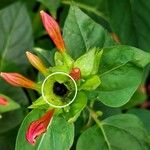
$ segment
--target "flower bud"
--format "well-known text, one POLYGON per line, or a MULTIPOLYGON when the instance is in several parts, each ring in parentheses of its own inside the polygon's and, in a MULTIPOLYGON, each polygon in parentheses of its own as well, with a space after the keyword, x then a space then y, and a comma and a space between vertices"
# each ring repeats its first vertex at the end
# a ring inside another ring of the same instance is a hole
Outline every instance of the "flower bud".
POLYGON ((53 19, 55 18, 53 18, 43 11, 40 12, 43 24, 47 32, 53 41, 60 52, 64 52, 65 51, 65 47, 63 39, 61 33, 59 26, 55 20, 53 19))
POLYGON ((81 72, 79 68, 73 68, 70 73, 69 75, 75 80, 77 81, 78 80, 81 78, 81 72))
POLYGON ((20 74, 16 73, 7 73, 1 72, 0 76, 7 82, 12 85, 14 86, 21 87, 29 88, 33 89, 37 89, 37 84, 30 80, 20 74))
POLYGON ((43 74, 46 74, 47 72, 47 70, 43 63, 39 57, 29 52, 26 52, 27 57, 30 63, 43 74))
POLYGON ((54 110, 54 109, 47 112, 39 119, 32 122, 29 126, 26 133, 26 139, 30 144, 35 145, 36 142, 36 138, 42 134, 45 133, 49 124, 52 119, 54 111, 54 110))

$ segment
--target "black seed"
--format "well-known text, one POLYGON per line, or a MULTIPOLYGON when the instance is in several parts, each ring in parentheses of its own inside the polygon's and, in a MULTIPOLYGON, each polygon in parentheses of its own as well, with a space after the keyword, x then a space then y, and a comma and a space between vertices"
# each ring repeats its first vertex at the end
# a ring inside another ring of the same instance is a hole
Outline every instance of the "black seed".
POLYGON ((68 90, 66 86, 65 85, 58 82, 55 82, 53 87, 53 91, 56 95, 60 96, 64 96, 67 92, 68 90))

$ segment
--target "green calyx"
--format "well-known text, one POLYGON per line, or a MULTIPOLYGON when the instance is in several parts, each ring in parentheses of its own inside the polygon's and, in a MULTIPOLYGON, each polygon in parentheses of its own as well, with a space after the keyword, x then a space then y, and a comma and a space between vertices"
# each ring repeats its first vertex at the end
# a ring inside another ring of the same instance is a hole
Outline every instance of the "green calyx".
POLYGON ((64 107, 71 103, 71 102, 74 98, 75 93, 77 92, 76 85, 72 79, 63 72, 57 72, 48 76, 44 81, 42 85, 42 95, 45 101, 50 105, 54 107, 58 107, 59 108, 64 107))

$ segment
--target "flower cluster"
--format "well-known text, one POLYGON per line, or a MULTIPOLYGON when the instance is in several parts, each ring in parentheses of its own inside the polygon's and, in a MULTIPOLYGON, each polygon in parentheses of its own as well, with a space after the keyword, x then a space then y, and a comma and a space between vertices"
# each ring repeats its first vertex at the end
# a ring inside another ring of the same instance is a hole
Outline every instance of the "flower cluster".
MULTIPOLYGON (((59 51, 55 53, 55 66, 47 68, 39 57, 35 55, 30 52, 26 52, 26 55, 30 63, 42 74, 46 78, 51 74, 55 72, 64 72, 72 77, 76 83, 79 91, 83 90, 88 90, 88 91, 96 89, 100 84, 101 83, 100 78, 96 75, 98 71, 99 61, 102 54, 102 51, 97 51, 96 48, 95 48, 91 50, 86 54, 82 56, 75 61, 67 54, 64 41, 62 37, 61 32, 59 26, 55 20, 45 12, 41 11, 40 13, 43 24, 48 34, 55 44, 58 50, 59 51), (85 64, 85 60, 90 57, 92 58, 89 64, 85 64), (59 58, 59 62, 57 62, 58 60, 59 58)), ((48 106, 46 112, 42 117, 37 120, 33 121, 29 126, 26 133, 26 138, 29 143, 33 145, 36 143, 36 138, 45 132, 46 132, 47 128, 51 121, 57 109, 50 106, 48 106)), ((46 87, 47 90, 51 89, 50 93, 48 98, 53 100, 57 102, 64 101, 66 95, 69 96, 65 99, 69 99, 71 96, 71 92, 69 92, 71 86, 72 86, 70 82, 68 82, 68 79, 62 78, 58 76, 58 78, 48 82, 50 88, 46 87)), ((41 89, 42 85, 41 82, 36 83, 18 73, 11 73, 1 72, 0 76, 7 82, 13 86, 29 88, 35 90, 41 94, 41 89)), ((30 106, 30 108, 34 108, 39 107, 39 102, 39 101, 43 103, 47 103, 43 101, 43 97, 42 96, 30 106)), ((7 105, 7 100, 4 100, 6 99, 0 97, 0 105, 7 105)))

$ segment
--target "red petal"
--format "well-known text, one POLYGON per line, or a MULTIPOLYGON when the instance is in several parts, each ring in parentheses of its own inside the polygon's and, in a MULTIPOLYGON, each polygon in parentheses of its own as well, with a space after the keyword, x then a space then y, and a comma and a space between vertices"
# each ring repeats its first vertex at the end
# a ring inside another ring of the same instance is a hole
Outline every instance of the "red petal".
POLYGON ((36 143, 36 139, 37 137, 45 132, 46 132, 47 128, 48 125, 52 118, 54 111, 55 110, 51 110, 49 111, 45 114, 39 119, 35 121, 34 121, 30 124, 26 133, 26 138, 29 143, 33 145, 36 143))

